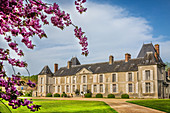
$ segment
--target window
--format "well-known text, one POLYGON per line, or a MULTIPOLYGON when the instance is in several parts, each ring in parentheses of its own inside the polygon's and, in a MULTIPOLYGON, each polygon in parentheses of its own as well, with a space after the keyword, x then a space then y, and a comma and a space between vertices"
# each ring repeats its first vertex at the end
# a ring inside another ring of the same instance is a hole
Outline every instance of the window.
POLYGON ((75 92, 75 85, 73 85, 73 92, 75 92))
POLYGON ((96 83, 96 75, 94 75, 93 78, 93 82, 96 83))
POLYGON ((77 77, 73 76, 73 84, 76 82, 76 78, 77 77))
POLYGON ((146 88, 146 93, 150 93, 151 91, 151 87, 150 83, 147 83, 145 84, 146 88))
POLYGON ((66 92, 69 92, 69 85, 67 85, 66 88, 66 92))
POLYGON ((58 86, 58 92, 60 92, 60 86, 58 86))
POLYGON ((43 92, 43 86, 41 86, 41 88, 40 92, 44 93, 43 92))
POLYGON ((100 92, 103 92, 103 84, 100 84, 100 92))
POLYGON ((85 85, 83 85, 83 92, 86 92, 87 90, 87 86, 85 85))
POLYGON ((113 92, 116 92, 116 84, 113 84, 113 92))
POLYGON ((94 85, 94 92, 97 92, 97 85, 94 85))
POLYGON ((132 84, 128 84, 128 91, 131 92, 132 92, 132 84))
POLYGON ((48 86, 48 93, 50 93, 50 86, 48 86))
POLYGON ((145 80, 150 80, 150 70, 145 70, 145 80))
POLYGON ((86 83, 86 76, 83 76, 83 83, 86 83))
POLYGON ((43 84, 43 78, 41 76, 41 84, 43 84))
POLYGON ((100 75, 99 78, 99 82, 102 83, 103 81, 103 75, 100 75))
POLYGON ((112 82, 116 82, 116 74, 112 74, 112 82))
POLYGON ((128 73, 128 81, 132 81, 132 73, 128 73))

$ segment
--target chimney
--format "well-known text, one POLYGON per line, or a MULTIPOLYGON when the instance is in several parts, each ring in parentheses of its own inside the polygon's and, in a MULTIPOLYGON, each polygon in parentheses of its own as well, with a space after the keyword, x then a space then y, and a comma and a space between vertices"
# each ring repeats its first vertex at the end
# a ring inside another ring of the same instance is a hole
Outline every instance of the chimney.
POLYGON ((67 63, 67 69, 70 69, 72 65, 72 63, 73 62, 69 61, 67 63))
POLYGON ((125 62, 126 62, 130 61, 128 60, 131 59, 131 55, 128 53, 126 53, 125 56, 125 62))
POLYGON ((168 68, 168 77, 170 77, 170 68, 168 68))
POLYGON ((55 74, 58 70, 58 64, 54 64, 54 72, 55 74))
POLYGON ((114 60, 114 58, 111 54, 109 57, 109 65, 112 65, 114 60))
POLYGON ((160 55, 159 46, 159 44, 155 44, 155 49, 158 55, 160 55))

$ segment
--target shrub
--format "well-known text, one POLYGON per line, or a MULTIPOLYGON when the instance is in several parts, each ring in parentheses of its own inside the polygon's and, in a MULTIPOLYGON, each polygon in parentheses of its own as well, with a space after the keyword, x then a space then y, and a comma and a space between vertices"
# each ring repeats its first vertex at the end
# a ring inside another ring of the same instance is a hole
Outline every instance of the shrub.
POLYGON ((67 95, 64 91, 63 94, 62 93, 61 97, 67 97, 67 95))
POLYGON ((55 92, 54 97, 60 97, 60 94, 56 93, 55 92))
POLYGON ((87 93, 86 92, 85 97, 88 98, 92 97, 92 94, 91 93, 87 93))
POLYGON ((27 93, 23 96, 27 97, 31 97, 33 96, 29 93, 27 93))
POLYGON ((48 97, 52 97, 52 95, 53 94, 49 93, 45 96, 48 97))
POLYGON ((115 98, 115 95, 113 94, 108 94, 108 96, 106 97, 111 98, 115 98))
POLYGON ((125 98, 125 99, 129 98, 129 95, 127 94, 123 94, 122 93, 121 98, 125 98))
POLYGON ((103 95, 99 93, 97 95, 96 93, 96 98, 103 98, 103 95))
POLYGON ((2 91, 2 88, 0 88, 0 91, 2 91))
POLYGON ((80 94, 78 93, 80 93, 78 89, 76 89, 75 94, 78 95, 80 94))

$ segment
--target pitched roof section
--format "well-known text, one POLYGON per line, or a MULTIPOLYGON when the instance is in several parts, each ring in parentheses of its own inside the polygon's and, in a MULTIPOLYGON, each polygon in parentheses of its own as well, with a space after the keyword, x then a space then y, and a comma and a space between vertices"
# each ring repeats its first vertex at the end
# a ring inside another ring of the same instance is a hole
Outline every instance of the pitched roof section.
POLYGON ((78 59, 76 58, 78 57, 74 57, 71 59, 72 65, 81 65, 78 59))
POLYGON ((150 44, 143 44, 142 48, 139 53, 137 57, 137 58, 144 57, 145 57, 146 53, 149 52, 153 52, 154 55, 156 51, 152 43, 148 43, 150 44))
POLYGON ((53 74, 48 66, 45 66, 39 74, 40 75, 52 74, 53 76, 53 74))

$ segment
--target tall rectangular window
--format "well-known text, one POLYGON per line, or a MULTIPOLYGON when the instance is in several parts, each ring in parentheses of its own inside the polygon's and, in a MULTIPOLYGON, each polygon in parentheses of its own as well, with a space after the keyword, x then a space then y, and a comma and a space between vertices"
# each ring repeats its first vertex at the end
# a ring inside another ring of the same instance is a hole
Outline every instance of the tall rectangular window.
POLYGON ((132 73, 128 73, 128 81, 132 81, 132 73))
POLYGON ((43 84, 43 77, 41 77, 41 84, 43 84))
POLYGON ((58 86, 58 94, 60 91, 60 86, 58 86))
POLYGON ((132 92, 132 84, 128 84, 128 91, 131 92, 132 92))
POLYGON ((103 84, 100 84, 100 92, 103 92, 103 84))
POLYGON ((94 85, 94 92, 97 92, 97 85, 94 85))
POLYGON ((86 92, 87 90, 87 85, 83 85, 83 92, 86 92))
POLYGON ((150 70, 145 70, 145 78, 146 80, 150 80, 150 70))
POLYGON ((83 76, 83 83, 86 83, 86 76, 83 76))
POLYGON ((113 84, 113 92, 116 92, 116 84, 113 84))
POLYGON ((43 86, 41 86, 41 89, 40 91, 42 94, 43 90, 43 86))
POLYGON ((151 91, 151 87, 150 83, 147 83, 145 84, 146 88, 146 93, 150 93, 151 91))
POLYGON ((69 92, 69 85, 66 86, 66 91, 69 92))
POLYGON ((73 84, 75 84, 76 78, 77 77, 73 76, 73 84))
POLYGON ((99 82, 102 83, 103 81, 103 75, 100 75, 99 78, 99 82))
POLYGON ((112 74, 112 82, 116 82, 116 74, 112 74))
POLYGON ((73 85, 73 92, 75 92, 75 85, 73 85))

